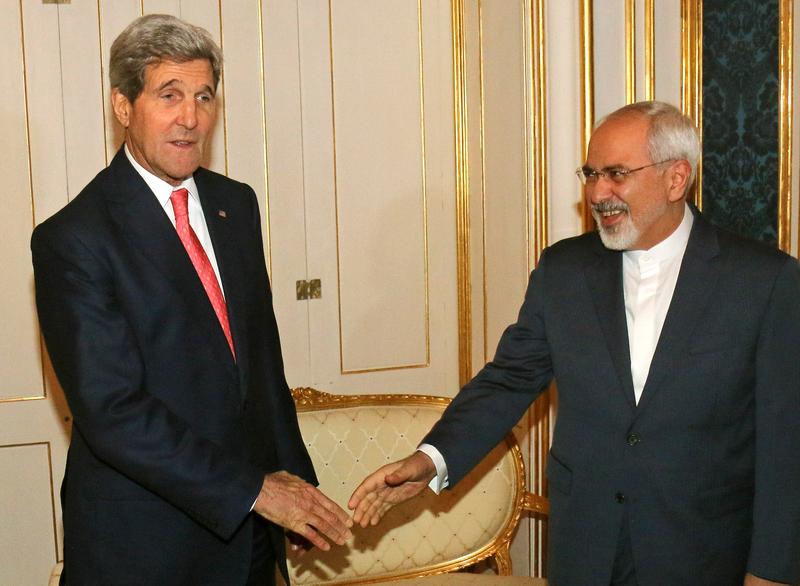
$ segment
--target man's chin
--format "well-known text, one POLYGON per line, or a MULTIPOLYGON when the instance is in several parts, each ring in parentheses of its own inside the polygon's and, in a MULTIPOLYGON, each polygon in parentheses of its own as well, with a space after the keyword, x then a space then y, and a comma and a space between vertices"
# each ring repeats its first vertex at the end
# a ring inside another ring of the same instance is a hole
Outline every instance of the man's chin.
POLYGON ((605 247, 611 250, 626 250, 631 248, 637 239, 638 235, 635 230, 626 230, 617 228, 613 232, 598 225, 598 231, 602 242, 605 247))

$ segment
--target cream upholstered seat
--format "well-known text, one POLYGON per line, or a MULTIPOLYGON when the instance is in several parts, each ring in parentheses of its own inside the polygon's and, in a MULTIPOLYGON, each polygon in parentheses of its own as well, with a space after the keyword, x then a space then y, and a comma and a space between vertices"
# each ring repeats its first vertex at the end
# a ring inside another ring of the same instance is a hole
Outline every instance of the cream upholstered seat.
MULTIPOLYGON (((509 544, 524 509, 546 515, 548 501, 525 490, 523 461, 516 441, 510 436, 483 460, 481 464, 454 488, 436 496, 430 491, 389 511, 378 526, 354 530, 354 538, 343 547, 334 547, 328 552, 313 550, 300 559, 289 555, 290 576, 293 585, 372 583, 454 572, 491 556, 495 559, 499 575, 511 575, 509 544)), ((450 401, 445 398, 415 395, 333 395, 309 389, 294 389, 294 396, 301 430, 319 478, 321 490, 344 508, 351 493, 364 477, 380 466, 410 454, 450 401)), ((529 579, 531 584, 545 583, 529 579)))

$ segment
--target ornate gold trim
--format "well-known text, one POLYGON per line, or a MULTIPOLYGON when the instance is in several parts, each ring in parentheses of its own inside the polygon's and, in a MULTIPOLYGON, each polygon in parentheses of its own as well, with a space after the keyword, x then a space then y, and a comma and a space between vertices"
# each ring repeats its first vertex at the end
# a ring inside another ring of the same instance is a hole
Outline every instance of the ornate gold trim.
MULTIPOLYGON (((222 126, 224 154, 224 174, 229 176, 228 136, 227 106, 226 91, 226 82, 224 72, 224 62, 223 60, 222 82, 221 86, 222 102, 222 126)), ((218 0, 219 36, 219 47, 224 56, 224 43, 223 20, 222 0, 218 0)))
POLYGON ((480 105, 479 132, 480 165, 481 169, 480 183, 481 205, 481 231, 482 301, 482 355, 484 364, 489 361, 488 329, 488 312, 489 314, 487 267, 487 216, 486 193, 485 108, 484 60, 483 53, 484 42, 483 25, 483 0, 477 0, 478 24, 479 81, 480 105))
POLYGON ((531 63, 532 74, 531 87, 532 102, 531 107, 532 116, 531 125, 533 135, 531 139, 534 176, 533 181, 533 199, 534 203, 533 218, 533 263, 529 262, 529 270, 537 263, 542 252, 549 242, 548 214, 549 210, 548 145, 547 107, 547 90, 545 0, 531 0, 532 31, 534 33, 531 45, 532 50, 531 63))
POLYGON ((780 0, 779 65, 779 85, 780 89, 779 122, 779 148, 778 227, 778 245, 780 249, 788 253, 791 248, 792 155, 793 131, 793 54, 794 44, 793 39, 794 27, 793 0, 780 0))
MULTIPOLYGON (((435 565, 424 571, 405 571, 389 577, 381 576, 373 578, 364 577, 344 581, 340 584, 365 584, 447 573, 459 570, 491 557, 495 557, 499 575, 510 575, 511 567, 508 546, 515 533, 523 512, 528 511, 535 514, 547 515, 549 511, 549 503, 545 498, 527 491, 525 485, 525 467, 520 448, 513 435, 509 433, 504 440, 512 458, 516 482, 514 488, 514 505, 504 527, 499 530, 494 541, 475 551, 461 557, 435 565)), ((444 410, 450 402, 450 398, 436 396, 409 394, 337 395, 306 387, 292 389, 291 391, 298 413, 334 409, 358 407, 415 406, 434 407, 444 410)))
MULTIPOLYGON (((530 86, 531 136, 530 140, 533 175, 532 188, 532 198, 529 202, 529 216, 532 220, 532 244, 528 246, 529 271, 533 269, 538 262, 542 252, 549 242, 548 219, 549 194, 548 161, 547 93, 546 42, 546 0, 530 0, 531 20, 531 75, 530 86)), ((550 443, 538 440, 542 432, 549 433, 550 422, 548 417, 532 417, 537 405, 549 404, 549 395, 540 398, 526 417, 528 436, 528 456, 530 463, 530 486, 541 492, 545 485, 544 475, 536 463, 547 456, 550 443)), ((535 538, 529 543, 530 551, 531 575, 543 575, 546 557, 546 540, 539 537, 546 534, 546 518, 532 518, 529 531, 535 538)), ((532 502, 523 504, 527 510, 532 510, 532 502)))
POLYGON ((636 75, 635 66, 636 62, 635 51, 635 0, 625 0, 625 68, 626 90, 626 103, 630 104, 636 101, 636 75))
MULTIPOLYGON (((585 160, 594 121, 594 90, 593 37, 593 0, 580 0, 579 14, 580 28, 581 110, 581 125, 582 131, 581 154, 582 160, 585 160)), ((587 232, 593 230, 594 224, 590 208, 587 204, 584 194, 581 200, 580 205, 583 230, 587 232)), ((586 190, 580 191, 583 195, 586 190)))
POLYGON ((424 366, 430 366, 430 298, 429 259, 429 233, 427 187, 427 159, 424 92, 425 88, 424 73, 423 30, 423 21, 422 0, 418 0, 417 4, 418 22, 419 82, 420 98, 420 138, 422 162, 421 169, 421 174, 423 225, 424 267, 425 307, 425 333, 426 355, 424 366))
POLYGON ((107 104, 106 102, 107 98, 105 88, 105 72, 103 56, 104 52, 104 37, 102 27, 102 10, 100 0, 97 0, 96 6, 97 6, 98 42, 100 73, 101 109, 102 109, 103 123, 104 157, 105 166, 108 166, 109 161, 108 142, 108 130, 107 125, 108 119, 107 104))
POLYGON ((259 68, 260 91, 259 102, 260 102, 263 143, 263 163, 265 198, 265 207, 262 211, 266 235, 265 241, 267 266, 269 276, 272 280, 272 256, 270 216, 270 197, 268 163, 267 137, 268 133, 267 122, 266 97, 264 39, 263 10, 262 4, 260 0, 257 3, 258 26, 259 68))
POLYGON ((463 0, 451 0, 453 57, 455 160, 457 242, 456 258, 457 270, 459 352, 459 383, 462 387, 472 377, 472 315, 470 252, 470 210, 469 191, 467 95, 466 60, 466 32, 464 26, 464 9, 463 0))
MULTIPOLYGON (((4 398, 0 398, 0 404, 7 404, 21 402, 33 401, 42 400, 47 398, 46 394, 39 396, 20 396, 4 398)), ((44 384, 44 369, 42 369, 43 377, 43 386, 44 384)), ((41 341, 41 335, 40 338, 41 341)))
POLYGON ((655 34, 654 23, 655 19, 654 4, 654 0, 645 0, 644 9, 645 41, 644 53, 645 67, 644 75, 645 79, 645 100, 655 100, 655 78, 656 74, 655 57, 655 34))
MULTIPOLYGON (((682 94, 681 105, 683 113, 694 121, 702 142, 703 121, 702 110, 702 13, 702 0, 681 0, 681 46, 682 94)), ((693 201, 702 212, 703 207, 702 194, 702 159, 698 164, 695 185, 686 198, 693 201)))

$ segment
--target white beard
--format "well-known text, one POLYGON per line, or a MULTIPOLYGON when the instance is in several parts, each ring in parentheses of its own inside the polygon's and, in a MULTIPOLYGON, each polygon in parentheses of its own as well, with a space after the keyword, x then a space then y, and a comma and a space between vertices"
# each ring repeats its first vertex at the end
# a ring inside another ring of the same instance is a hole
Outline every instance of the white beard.
POLYGON ((625 216, 623 220, 611 227, 607 228, 603 226, 602 221, 601 212, 593 207, 592 214, 597 225, 599 234, 602 242, 605 247, 612 250, 626 250, 632 248, 640 238, 642 232, 634 224, 627 209, 623 213, 625 216))
POLYGON ((636 248, 644 232, 649 231, 657 221, 668 212, 668 205, 665 200, 663 204, 656 201, 649 209, 643 210, 635 222, 631 216, 629 205, 622 203, 607 203, 592 205, 592 214, 597 224, 601 240, 606 248, 613 250, 630 250, 636 248), (614 225, 607 228, 601 223, 603 211, 621 210, 625 217, 614 225))

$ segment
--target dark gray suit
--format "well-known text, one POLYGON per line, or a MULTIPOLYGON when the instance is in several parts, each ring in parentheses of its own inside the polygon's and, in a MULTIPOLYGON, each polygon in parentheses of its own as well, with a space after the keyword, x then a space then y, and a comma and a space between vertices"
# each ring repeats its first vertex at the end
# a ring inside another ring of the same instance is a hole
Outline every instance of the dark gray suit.
POLYGON ((438 447, 446 461, 451 485, 457 483, 513 425, 554 376, 558 385, 558 415, 547 469, 551 504, 548 577, 554 586, 608 586, 624 513, 628 517, 637 576, 641 586, 668 585, 741 586, 746 570, 771 580, 794 583, 800 580, 800 269, 792 257, 714 229, 697 214, 677 283, 640 402, 634 401, 622 284, 622 253, 605 249, 596 232, 560 242, 545 251, 531 280, 518 320, 502 336, 495 358, 460 393, 424 441, 438 447))

